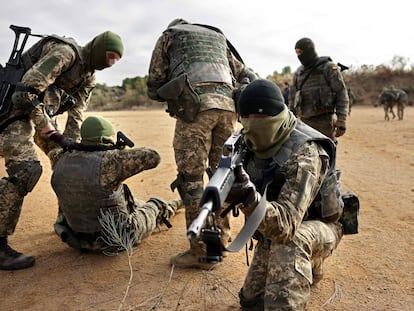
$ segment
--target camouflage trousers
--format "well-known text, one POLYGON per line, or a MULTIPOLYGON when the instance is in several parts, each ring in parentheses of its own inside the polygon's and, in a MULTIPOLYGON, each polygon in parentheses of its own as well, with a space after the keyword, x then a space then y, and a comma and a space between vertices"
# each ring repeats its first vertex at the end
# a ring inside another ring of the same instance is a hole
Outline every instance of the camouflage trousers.
POLYGON ((26 185, 29 184, 31 189, 37 182, 41 168, 36 152, 33 140, 34 128, 29 120, 20 120, 12 123, 6 129, 0 133, 0 155, 4 157, 5 164, 9 177, 3 177, 0 181, 0 236, 4 236, 11 235, 14 231, 19 219, 24 197, 27 193, 27 189, 26 185), (31 175, 31 169, 36 165, 36 176, 31 175), (21 166, 20 170, 12 169, 21 166), (28 165, 21 165, 26 163, 28 165))
POLYGON ((299 228, 293 240, 286 244, 273 243, 268 240, 258 242, 256 246, 253 260, 246 277, 240 295, 240 302, 243 310, 253 311, 266 310, 304 310, 310 295, 310 286, 313 282, 313 263, 327 258, 338 245, 342 237, 342 226, 337 223, 326 223, 316 221, 304 221, 299 228))
MULTIPOLYGON (((184 180, 181 186, 180 194, 184 202, 186 211, 186 224, 188 228, 199 213, 199 206, 204 186, 204 181, 203 177, 208 165, 215 172, 222 151, 222 147, 227 138, 231 136, 235 130, 236 116, 234 112, 217 109, 211 109, 199 113, 193 122, 187 123, 179 119, 176 122, 173 144, 178 174, 185 176, 193 176, 192 180, 184 180), (188 194, 190 201, 183 197, 183 194, 188 194)), ((229 215, 223 218, 219 216, 221 211, 218 211, 216 219, 219 227, 222 231, 222 242, 224 246, 227 246, 230 236, 230 232, 229 215)), ((200 242, 196 245, 192 245, 192 248, 199 248, 200 242)))
MULTIPOLYGON (((146 202, 139 199, 135 199, 136 206, 134 210, 129 212, 126 216, 124 225, 129 227, 125 232, 134 232, 135 241, 134 246, 139 245, 146 238, 151 235, 157 226, 157 221, 159 213, 159 209, 155 203, 150 201, 146 202)), ((56 234, 65 242, 70 246, 81 251, 99 251, 116 252, 125 250, 114 245, 113 246, 109 246, 104 243, 99 232, 93 233, 79 233, 72 230, 68 224, 63 214, 60 213, 57 218, 56 222, 54 226, 56 234)), ((122 224, 118 224, 118 228, 122 228, 122 224)), ((126 207, 124 210, 126 213, 126 207)))
POLYGON ((308 125, 317 130, 334 141, 336 141, 335 136, 335 118, 333 114, 322 114, 324 115, 319 115, 314 117, 306 118, 301 117, 301 120, 308 125))

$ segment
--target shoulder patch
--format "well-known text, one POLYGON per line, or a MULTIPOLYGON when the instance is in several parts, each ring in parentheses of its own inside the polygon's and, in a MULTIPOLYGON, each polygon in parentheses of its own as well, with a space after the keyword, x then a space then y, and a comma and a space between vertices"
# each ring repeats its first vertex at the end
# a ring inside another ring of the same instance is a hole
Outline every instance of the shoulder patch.
POLYGON ((330 68, 333 70, 337 70, 338 68, 338 66, 334 65, 330 68))

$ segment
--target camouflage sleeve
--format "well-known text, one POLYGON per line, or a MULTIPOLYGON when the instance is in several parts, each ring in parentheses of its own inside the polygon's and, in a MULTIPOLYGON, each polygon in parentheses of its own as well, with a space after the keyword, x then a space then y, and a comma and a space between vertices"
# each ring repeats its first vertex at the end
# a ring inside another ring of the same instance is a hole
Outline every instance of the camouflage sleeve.
POLYGON ((331 88, 336 94, 335 101, 336 99, 335 106, 335 110, 338 120, 346 120, 348 114, 349 104, 349 99, 347 89, 342 75, 338 67, 334 64, 328 63, 329 65, 325 67, 326 75, 329 82, 331 88))
POLYGON ((96 84, 96 80, 95 73, 83 81, 82 85, 77 88, 76 92, 72 95, 77 103, 72 108, 68 110, 68 114, 65 129, 63 134, 67 137, 71 138, 77 141, 81 140, 80 139, 80 128, 83 121, 83 114, 87 109, 90 99, 92 92, 96 84))
POLYGON ((54 83, 57 77, 63 72, 70 68, 76 58, 76 53, 70 45, 51 41, 44 46, 39 60, 24 74, 21 82, 36 89, 38 92, 44 92, 48 86, 54 83))
POLYGON ((108 188, 115 187, 128 178, 137 174, 145 170, 148 170, 157 167, 160 162, 160 155, 154 150, 144 147, 138 148, 119 150, 110 150, 105 153, 102 164, 101 171, 101 185, 108 188))
MULTIPOLYGON (((286 171, 286 180, 276 201, 267 201, 266 214, 258 229, 264 236, 278 243, 284 243, 292 239, 305 216, 310 205, 316 196, 322 182, 323 178, 326 174, 329 167, 329 158, 325 151, 320 146, 313 142, 303 146, 285 163, 286 171)), ((251 210, 246 213, 246 216, 253 211, 251 210)))
POLYGON ((169 66, 170 65, 167 53, 170 45, 171 41, 170 37, 168 33, 164 33, 157 41, 153 51, 150 63, 148 76, 147 83, 147 93, 148 97, 154 100, 165 101, 157 95, 157 89, 167 82, 168 82, 168 78, 169 66))
MULTIPOLYGON (((40 93, 45 91, 49 85, 53 84, 57 77, 71 66, 76 58, 75 52, 69 45, 50 41, 43 48, 40 59, 26 72, 22 78, 21 82, 36 89, 40 93)), ((39 104, 31 112, 30 116, 37 130, 41 129, 50 122, 50 121, 44 109, 44 104, 39 104)))

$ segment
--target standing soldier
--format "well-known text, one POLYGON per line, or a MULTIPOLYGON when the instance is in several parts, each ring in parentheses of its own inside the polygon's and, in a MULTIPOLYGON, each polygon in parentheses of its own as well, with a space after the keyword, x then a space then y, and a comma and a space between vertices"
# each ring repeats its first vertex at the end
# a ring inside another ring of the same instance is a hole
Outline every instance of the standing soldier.
MULTIPOLYGON (((167 101, 169 114, 176 118, 176 123, 173 144, 178 173, 177 179, 171 184, 172 189, 177 188, 184 202, 186 210, 186 226, 190 226, 199 213, 199 204, 204 187, 203 176, 208 164, 210 168, 214 171, 219 160, 222 146, 227 138, 234 132, 237 118, 234 100, 232 94, 237 82, 241 83, 243 79, 247 78, 251 81, 256 79, 256 75, 244 65, 234 48, 219 29, 207 25, 191 24, 182 19, 175 19, 170 23, 157 42, 152 55, 147 83, 148 89, 148 96, 152 99, 160 101, 167 101)), ((200 263, 199 258, 205 256, 205 245, 200 241, 190 243, 190 249, 171 258, 170 263, 179 267, 210 268, 212 264, 200 263)), ((222 231, 222 246, 227 246, 230 236, 229 217, 223 218, 217 216, 217 222, 222 231)))
MULTIPOLYGON (((14 250, 8 245, 7 237, 13 233, 17 224, 24 198, 34 188, 42 173, 42 168, 37 156, 33 140, 35 130, 46 139, 49 139, 62 146, 66 146, 71 141, 58 132, 52 124, 42 101, 43 94, 50 85, 54 85, 72 96, 77 101, 77 107, 69 113, 67 126, 65 131, 71 139, 79 138, 79 130, 82 119, 82 113, 88 102, 91 92, 95 85, 95 70, 100 70, 112 66, 123 55, 123 45, 120 37, 113 32, 107 31, 96 37, 82 48, 73 39, 54 35, 45 37, 36 43, 21 56, 25 72, 21 80, 16 86, 15 91, 12 96, 12 106, 7 116, 0 121, 0 154, 4 157, 8 175, 0 180, 0 270, 12 270, 30 267, 34 264, 35 260, 34 256, 27 256, 14 250)), ((45 152, 51 149, 47 148, 45 152)))
POLYGON ((289 102, 290 109, 304 122, 335 141, 335 137, 339 137, 345 134, 346 128, 346 120, 348 113, 349 100, 343 77, 337 65, 332 62, 331 58, 326 56, 318 57, 313 41, 308 38, 302 38, 295 44, 295 51, 302 65, 297 70, 294 75, 289 102))

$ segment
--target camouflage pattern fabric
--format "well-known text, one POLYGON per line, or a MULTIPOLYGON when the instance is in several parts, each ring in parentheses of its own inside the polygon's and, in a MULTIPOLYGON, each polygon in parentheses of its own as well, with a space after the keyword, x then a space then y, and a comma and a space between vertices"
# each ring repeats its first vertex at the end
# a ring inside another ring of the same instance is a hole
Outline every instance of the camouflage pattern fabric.
MULTIPOLYGON (((307 68, 300 66, 295 73, 293 78, 289 100, 289 108, 297 114, 304 122, 325 114, 333 115, 334 119, 342 120, 346 120, 348 114, 349 104, 348 92, 342 75, 337 65, 330 61, 328 61, 315 68, 311 67, 307 68), (299 107, 295 107, 295 96, 300 87, 301 99, 299 107), (308 76, 307 80, 304 79, 308 76)), ((328 135, 328 131, 331 121, 323 128, 315 127, 329 137, 334 137, 335 126, 328 135)), ((318 127, 322 124, 318 122, 318 127)))
POLYGON ((344 234, 354 234, 358 233, 358 220, 359 210, 360 206, 358 198, 353 191, 349 190, 345 190, 342 194, 344 205, 343 213, 340 220, 339 220, 343 227, 344 234))
MULTIPOLYGON (((329 167, 328 163, 329 159, 323 148, 313 141, 302 146, 286 162, 283 169, 285 180, 279 192, 267 189, 273 195, 267 198, 266 214, 257 230, 260 238, 240 295, 242 310, 298 310, 304 310, 307 301, 310 293, 310 286, 313 282, 313 262, 328 257, 337 246, 342 236, 342 226, 337 222, 327 224, 318 220, 306 220, 308 211, 321 186, 324 177, 329 167)), ((253 157, 247 164, 246 170, 253 183, 260 178, 264 169, 262 160, 253 157)), ((255 208, 255 204, 241 209, 248 218, 255 208)))
MULTIPOLYGON (((235 129, 236 115, 236 109, 232 94, 236 84, 241 82, 244 77, 249 77, 251 81, 256 78, 254 72, 235 57, 225 42, 224 36, 207 28, 189 24, 177 28, 184 27, 185 32, 180 33, 180 37, 189 36, 186 39, 197 44, 203 44, 202 48, 185 46, 185 51, 191 51, 191 60, 203 60, 203 62, 190 61, 190 66, 186 63, 188 55, 181 55, 179 59, 171 57, 180 55, 180 44, 174 41, 177 32, 166 29, 157 41, 152 54, 147 82, 147 94, 153 100, 164 101, 156 91, 179 74, 174 71, 178 68, 193 68, 193 65, 199 65, 203 68, 218 66, 231 72, 232 81, 223 77, 217 80, 217 72, 206 71, 206 76, 200 76, 198 71, 192 75, 194 79, 191 85, 199 96, 200 102, 200 109, 193 122, 185 123, 177 117, 173 144, 178 173, 179 176, 192 176, 191 180, 187 180, 180 184, 180 192, 186 208, 186 222, 188 227, 197 216, 199 211, 199 205, 204 185, 203 177, 207 165, 214 171, 220 157, 222 145, 235 129), (215 53, 207 58, 196 53, 214 48, 215 53), (221 40, 211 40, 217 37, 221 40)), ((230 237, 230 228, 228 218, 216 218, 222 230, 222 242, 226 246, 230 237)), ((203 252, 198 242, 197 245, 192 245, 196 252, 203 252)))
MULTIPOLYGON (((171 72, 175 68, 170 68, 170 62, 167 55, 169 55, 169 50, 173 44, 173 38, 171 32, 164 32, 162 36, 157 41, 153 51, 149 69, 147 84, 149 97, 153 99, 163 101, 157 94, 157 89, 169 81, 171 72)), ((233 99, 227 95, 234 87, 233 85, 225 85, 223 90, 223 83, 217 83, 206 81, 202 81, 191 85, 199 93, 201 103, 200 112, 211 109, 220 109, 235 112, 235 105, 233 99), (215 90, 219 88, 219 92, 215 90)), ((241 82, 244 77, 250 75, 254 76, 255 74, 235 57, 226 46, 217 46, 218 49, 226 49, 228 64, 236 81, 241 82)))
MULTIPOLYGON (((77 141, 80 139, 80 126, 83 120, 83 114, 86 110, 90 99, 91 93, 96 83, 96 78, 94 72, 89 70, 82 60, 77 57, 75 51, 70 45, 54 41, 48 41, 43 47, 39 61, 29 68, 23 77, 21 82, 41 92, 47 91, 48 87, 52 84, 58 90, 60 89, 71 95, 75 100, 76 104, 67 112, 67 119, 65 128, 62 133, 67 137, 77 141)), ((40 135, 39 131, 36 131, 35 140, 39 146, 46 154, 55 147, 54 143, 47 140, 47 138, 40 135)), ((60 96, 48 93, 45 99, 57 106, 60 102, 52 102, 55 100, 60 100, 60 96)))
MULTIPOLYGON (((187 123, 177 118, 173 142, 175 157, 178 172, 187 175, 202 176, 206 170, 208 164, 210 168, 214 171, 220 158, 222 150, 222 146, 226 140, 235 131, 236 116, 233 112, 214 109, 199 113, 193 123, 187 123)), ((186 207, 186 223, 188 227, 198 215, 199 211, 199 203, 201 199, 202 192, 199 191, 193 196, 191 204, 186 207)), ((230 230, 228 218, 221 218, 218 211, 216 219, 222 230, 222 240, 226 246, 230 235, 230 230)), ((203 180, 193 182, 186 182, 183 186, 186 192, 198 189, 203 189, 204 185, 203 180)))
POLYGON ((259 241, 255 247, 254 258, 249 269, 242 288, 242 310, 263 310, 263 308, 257 308, 258 304, 264 306, 264 310, 304 310, 310 295, 310 286, 313 282, 312 262, 322 261, 329 257, 340 241, 342 233, 341 225, 334 223, 327 224, 320 221, 303 221, 292 240, 283 244, 271 241, 263 242, 259 241), (243 304, 249 305, 249 308, 243 308, 243 304))
MULTIPOLYGON (((4 157, 6 168, 22 163, 25 161, 38 161, 33 139, 34 128, 29 120, 21 120, 10 124, 4 131, 0 133, 0 154, 4 157)), ((4 236, 11 235, 14 231, 21 211, 24 195, 20 194, 17 186, 9 181, 8 177, 5 177, 0 180, 0 236, 4 236)))
MULTIPOLYGON (((141 172, 156 167, 160 161, 160 156, 156 151, 143 147, 125 150, 111 150, 105 151, 102 160, 100 171, 100 183, 103 188, 115 191, 124 180, 141 172)), ((133 211, 128 211, 127 206, 118 206, 117 208, 122 211, 128 213, 128 219, 132 225, 131 230, 135 231, 138 243, 151 234, 157 225, 157 219, 159 212, 158 206, 152 202, 144 202, 138 199, 134 199, 137 206, 133 211)), ((79 151, 75 151, 63 153, 61 149, 54 149, 49 154, 53 170, 58 162, 64 161, 67 157, 88 156, 89 152, 79 151)), ((82 243, 82 248, 93 250, 99 249, 103 246, 99 242, 94 241, 82 243)), ((61 193, 57 196, 64 196, 66 193, 61 193)))
POLYGON ((335 122, 334 115, 328 114, 322 114, 324 115, 319 115, 314 117, 308 118, 306 118, 302 117, 301 120, 313 128, 318 130, 320 132, 334 141, 336 141, 335 134, 335 122))
MULTIPOLYGON (((72 93, 77 100, 77 107, 68 113, 68 120, 65 132, 70 137, 75 139, 79 138, 79 130, 82 119, 82 114, 86 107, 91 92, 95 84, 95 77, 93 73, 89 72, 70 45, 49 41, 43 48, 41 55, 38 61, 25 72, 21 82, 35 89, 40 93, 46 90, 49 85, 53 84, 63 89, 68 93, 72 93)), ((12 122, 0 135, 0 144, 1 154, 5 159, 6 168, 18 165, 24 162, 34 164, 38 160, 33 139, 34 133, 39 131, 50 121, 45 111, 42 103, 34 108, 27 106, 13 106, 8 118, 25 115, 28 119, 12 122)), ((3 178, 0 193, 0 235, 4 236, 13 233, 20 214, 21 207, 25 194, 10 182, 3 178)), ((50 149, 47 144, 39 144, 47 153, 50 149)), ((19 171, 14 173, 18 175, 19 171)))

